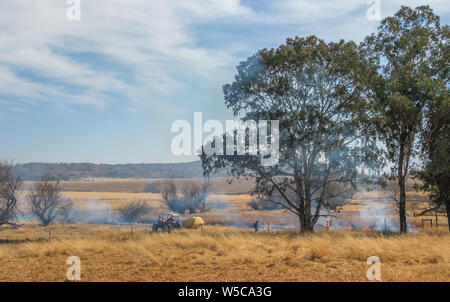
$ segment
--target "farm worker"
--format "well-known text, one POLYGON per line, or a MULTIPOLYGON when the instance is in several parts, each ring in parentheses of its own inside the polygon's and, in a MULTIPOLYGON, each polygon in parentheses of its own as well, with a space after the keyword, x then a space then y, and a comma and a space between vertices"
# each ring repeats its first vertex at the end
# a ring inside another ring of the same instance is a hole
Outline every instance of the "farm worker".
POLYGON ((253 225, 256 233, 258 230, 259 222, 258 219, 253 225))

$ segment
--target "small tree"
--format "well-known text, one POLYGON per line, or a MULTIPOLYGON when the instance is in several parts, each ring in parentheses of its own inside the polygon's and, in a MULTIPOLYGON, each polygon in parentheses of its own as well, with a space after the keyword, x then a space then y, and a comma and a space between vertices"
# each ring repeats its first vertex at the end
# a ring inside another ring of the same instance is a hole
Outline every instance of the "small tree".
POLYGON ((19 177, 14 176, 12 164, 7 162, 0 162, 0 225, 9 225, 15 227, 19 226, 13 221, 17 218, 18 211, 17 202, 17 192, 21 185, 21 181, 19 177))
POLYGON ((60 207, 65 204, 66 200, 61 193, 61 187, 59 182, 54 176, 47 174, 37 180, 34 185, 34 189, 27 195, 27 200, 31 210, 32 214, 40 221, 43 226, 46 226, 50 224, 58 217, 60 207))
POLYGON ((203 212, 207 210, 206 205, 206 198, 208 194, 209 190, 207 183, 202 184, 198 182, 192 181, 184 181, 181 185, 181 189, 182 197, 177 195, 177 187, 175 182, 172 178, 162 183, 160 187, 161 189, 161 195, 168 208, 173 211, 179 213, 184 213, 187 211, 194 214, 197 210, 203 212))
POLYGON ((142 219, 143 216, 149 214, 151 211, 150 205, 149 207, 146 202, 142 200, 134 200, 136 201, 131 201, 119 208, 118 209, 119 214, 120 214, 125 221, 130 222, 135 222, 142 219))
POLYGON ((177 197, 177 191, 175 181, 172 179, 170 179, 163 182, 162 183, 160 187, 160 192, 163 199, 166 203, 176 199, 177 197))
POLYGON ((185 181, 183 184, 182 191, 184 199, 186 210, 189 210, 190 213, 195 213, 198 209, 201 213, 206 211, 206 198, 208 194, 209 189, 207 183, 202 184, 198 182, 194 181, 185 181))

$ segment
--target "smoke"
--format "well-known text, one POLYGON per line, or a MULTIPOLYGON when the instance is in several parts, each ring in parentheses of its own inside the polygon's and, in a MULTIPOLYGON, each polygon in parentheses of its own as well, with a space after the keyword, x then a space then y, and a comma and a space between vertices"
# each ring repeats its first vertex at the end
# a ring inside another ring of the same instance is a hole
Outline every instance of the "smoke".
POLYGON ((76 217, 76 222, 93 223, 116 224, 121 222, 119 216, 117 212, 111 209, 110 203, 106 202, 100 202, 96 199, 91 198, 85 201, 82 210, 77 210, 76 217))
POLYGON ((359 207, 359 215, 362 223, 364 224, 364 228, 371 230, 391 232, 398 231, 399 226, 394 223, 392 219, 393 214, 391 210, 389 205, 384 202, 380 201, 371 200, 366 202, 359 207))
MULTIPOLYGON (((381 196, 379 192, 377 192, 374 198, 369 198, 364 200, 359 208, 359 214, 361 221, 363 229, 376 231, 393 232, 400 232, 400 226, 398 220, 398 215, 394 211, 393 203, 387 200, 385 195, 381 196)), ((409 231, 413 232, 417 231, 413 226, 408 223, 407 226, 409 231)))

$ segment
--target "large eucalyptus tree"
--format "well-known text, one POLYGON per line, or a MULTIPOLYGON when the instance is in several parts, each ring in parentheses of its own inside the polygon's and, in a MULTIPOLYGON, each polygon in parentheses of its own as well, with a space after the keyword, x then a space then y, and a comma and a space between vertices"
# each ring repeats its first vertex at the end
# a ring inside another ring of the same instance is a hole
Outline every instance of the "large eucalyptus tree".
POLYGON ((406 210, 406 193, 405 184, 410 173, 412 160, 420 149, 421 141, 429 145, 434 130, 427 126, 430 117, 429 113, 434 104, 448 97, 448 77, 449 65, 448 26, 441 26, 439 17, 435 15, 429 6, 421 6, 414 9, 404 6, 393 16, 382 20, 377 32, 367 37, 361 47, 360 57, 361 61, 361 69, 355 70, 354 74, 359 82, 365 86, 365 96, 370 104, 371 112, 371 119, 378 137, 384 144, 386 148, 386 157, 392 164, 392 175, 397 179, 399 187, 399 196, 398 203, 401 233, 407 233, 406 210))
MULTIPOLYGON (((336 210, 352 191, 357 175, 372 164, 376 147, 372 136, 367 136, 364 130, 365 105, 349 71, 358 65, 357 45, 352 42, 327 43, 314 36, 304 38, 287 39, 286 44, 280 46, 276 49, 263 49, 238 65, 234 83, 224 86, 225 105, 232 110, 235 116, 244 120, 279 120, 279 162, 272 166, 262 166, 260 157, 249 155, 221 155, 227 152, 219 152, 212 155, 202 154, 202 161, 205 174, 216 172, 221 169, 227 169, 234 176, 254 176, 256 180, 255 189, 251 192, 275 203, 298 216, 301 232, 311 232, 320 217, 329 215, 329 210, 336 210)), ((215 144, 216 140, 209 142, 215 144)))

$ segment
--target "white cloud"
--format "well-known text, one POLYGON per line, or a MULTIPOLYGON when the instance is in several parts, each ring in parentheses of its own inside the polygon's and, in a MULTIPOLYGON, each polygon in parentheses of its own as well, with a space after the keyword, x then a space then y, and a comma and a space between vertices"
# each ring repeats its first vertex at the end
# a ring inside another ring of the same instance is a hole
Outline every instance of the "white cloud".
POLYGON ((249 11, 237 0, 183 1, 181 6, 176 0, 137 1, 111 0, 81 1, 81 21, 71 22, 66 19, 66 1, 38 1, 12 0, 2 4, 0 15, 0 65, 5 72, 3 76, 6 84, 1 85, 3 94, 23 97, 35 101, 59 96, 58 102, 80 103, 103 107, 110 102, 108 92, 120 92, 126 94, 132 101, 139 102, 144 100, 132 98, 148 96, 144 99, 153 99, 152 94, 166 94, 182 86, 171 73, 175 70, 186 70, 203 75, 230 62, 231 56, 224 52, 212 51, 195 45, 196 41, 187 28, 197 18, 203 19, 239 16, 249 11), (93 54, 109 59, 112 64, 119 64, 127 69, 126 74, 115 73, 113 68, 98 69, 89 61, 81 63, 64 51, 93 54), (33 72, 37 82, 14 71, 18 69, 33 72), (78 86, 77 95, 69 94, 64 84, 78 86), (46 84, 46 80, 54 80, 62 85, 46 84), (129 84, 126 78, 131 76, 136 80, 129 84), (191 18, 180 18, 188 14, 191 18))
MULTIPOLYGON (((233 67, 241 58, 234 57, 237 51, 255 52, 253 40, 273 41, 273 35, 279 35, 285 27, 300 35, 315 34, 328 39, 339 38, 358 39, 371 32, 377 24, 365 19, 364 8, 371 6, 364 0, 311 0, 257 1, 252 3, 257 6, 252 9, 241 0, 81 0, 81 21, 71 22, 66 19, 66 0, 3 0, 0 12, 0 92, 11 99, 17 98, 18 103, 24 102, 31 103, 44 102, 62 105, 81 104, 104 108, 115 102, 110 93, 118 93, 124 96, 124 100, 140 104, 153 104, 154 109, 170 106, 159 99, 181 89, 187 89, 184 83, 180 82, 178 75, 205 77, 217 76, 219 69, 233 67), (233 33, 229 33, 226 45, 223 49, 203 44, 194 27, 200 26, 213 34, 215 29, 208 25, 223 19, 230 23, 265 27, 266 31, 262 37, 248 36, 248 40, 231 41, 233 33), (76 58, 67 52, 93 55, 103 58, 107 65, 100 67, 90 60, 76 58), (361 15, 353 15, 356 10, 361 15)), ((411 0, 407 5, 431 4, 437 13, 449 13, 449 7, 446 0, 427 1, 411 0)), ((402 2, 381 0, 383 17, 396 11, 402 2)), ((285 32, 283 39, 290 35, 285 32)))

